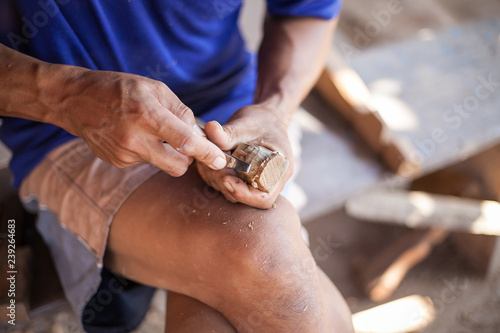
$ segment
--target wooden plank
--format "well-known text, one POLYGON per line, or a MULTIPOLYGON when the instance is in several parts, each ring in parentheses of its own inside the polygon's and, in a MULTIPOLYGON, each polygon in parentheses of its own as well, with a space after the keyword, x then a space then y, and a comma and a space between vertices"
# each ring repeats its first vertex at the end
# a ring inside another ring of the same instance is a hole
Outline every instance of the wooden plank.
POLYGON ((431 172, 462 160, 500 142, 500 113, 496 111, 500 101, 500 51, 500 19, 488 19, 451 28, 435 34, 425 35, 395 44, 374 48, 352 58, 350 65, 357 71, 372 93, 372 103, 396 140, 411 147, 411 160, 421 165, 424 173, 431 172))
POLYGON ((476 234, 483 234, 500 236, 500 203, 495 201, 468 199, 450 196, 429 194, 424 192, 396 190, 388 191, 379 190, 366 193, 352 198, 348 200, 345 207, 348 214, 353 217, 368 221, 397 224, 415 228, 424 228, 428 227, 441 228, 452 231, 461 231, 476 234))
POLYGON ((434 319, 436 315, 436 311, 430 298, 417 295, 412 295, 356 313, 352 316, 354 328, 356 333, 398 333, 419 332, 431 323, 434 319))
POLYGON ((376 45, 404 39, 414 34, 421 29, 432 29, 444 27, 455 23, 455 18, 452 16, 447 7, 443 6, 440 1, 432 0, 407 1, 405 0, 397 1, 377 0, 353 0, 349 1, 344 1, 342 12, 339 23, 339 28, 346 37, 345 42, 349 44, 361 52, 376 45))
POLYGON ((335 48, 330 52, 327 67, 323 72, 315 87, 321 96, 336 110, 346 118, 374 151, 378 152, 383 161, 392 171, 401 176, 410 177, 419 174, 419 164, 411 161, 410 156, 410 151, 406 150, 406 146, 395 141, 389 129, 372 104, 372 97, 368 89, 357 73, 348 65, 342 55, 335 48))
POLYGON ((301 142, 302 150, 300 158, 303 162, 295 165, 295 169, 300 169, 295 180, 307 195, 308 201, 305 207, 300 212, 301 221, 306 222, 342 206, 347 198, 383 180, 385 170, 371 151, 353 131, 342 118, 332 112, 330 107, 318 97, 310 96, 304 105, 305 109, 309 111, 299 110, 294 117, 294 122, 301 126, 302 136, 301 142), (319 148, 322 153, 317 153, 319 148))

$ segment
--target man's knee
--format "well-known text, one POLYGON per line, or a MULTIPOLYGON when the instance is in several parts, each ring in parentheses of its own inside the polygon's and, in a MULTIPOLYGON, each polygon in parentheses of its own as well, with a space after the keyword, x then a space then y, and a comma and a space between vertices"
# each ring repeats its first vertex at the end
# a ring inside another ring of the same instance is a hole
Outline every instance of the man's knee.
POLYGON ((289 261, 295 261, 300 252, 304 252, 305 246, 301 236, 299 219, 295 211, 284 199, 280 199, 277 207, 266 210, 260 210, 240 205, 230 205, 233 209, 228 215, 224 212, 217 219, 218 223, 210 228, 206 237, 214 240, 215 251, 220 253, 219 259, 231 265, 244 264, 247 269, 262 271, 272 273, 273 269, 278 269, 282 266, 290 265, 289 261))
POLYGON ((246 289, 242 294, 249 293, 258 300, 266 299, 277 307, 286 307, 291 314, 307 309, 309 289, 314 289, 312 285, 316 275, 316 265, 301 236, 300 225, 297 215, 293 209, 283 198, 277 201, 277 207, 265 211, 246 208, 236 204, 234 215, 213 231, 209 238, 216 238, 212 250, 217 264, 212 266, 216 274, 222 273, 227 287, 246 289))

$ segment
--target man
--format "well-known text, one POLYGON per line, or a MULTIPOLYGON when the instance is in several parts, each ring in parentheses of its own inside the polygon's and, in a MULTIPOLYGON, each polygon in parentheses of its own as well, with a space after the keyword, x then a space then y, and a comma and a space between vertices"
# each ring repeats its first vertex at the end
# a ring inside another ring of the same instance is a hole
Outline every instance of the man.
POLYGON ((246 50, 236 24, 241 0, 71 1, 67 0, 15 1, 1 0, 2 44, 0 48, 0 115, 4 116, 0 137, 13 151, 11 166, 23 202, 38 209, 37 227, 50 248, 67 297, 89 332, 129 331, 135 328, 144 315, 153 290, 150 286, 169 290, 166 332, 352 332, 349 311, 337 290, 315 263, 300 234, 300 222, 291 205, 278 195, 294 169, 290 167, 281 184, 271 193, 261 192, 244 183, 226 169, 223 151, 233 149, 239 142, 258 142, 293 159, 286 131, 292 113, 309 91, 324 64, 339 8, 339 1, 298 1, 268 0, 268 17, 256 65, 246 50), (202 132, 195 124, 195 115, 208 122, 202 132))

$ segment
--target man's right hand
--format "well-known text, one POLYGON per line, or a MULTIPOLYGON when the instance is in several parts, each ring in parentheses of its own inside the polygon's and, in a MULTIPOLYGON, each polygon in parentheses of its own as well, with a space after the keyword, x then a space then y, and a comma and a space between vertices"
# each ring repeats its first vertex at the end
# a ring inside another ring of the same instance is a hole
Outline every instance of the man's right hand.
POLYGON ((207 140, 202 131, 196 126, 193 114, 164 83, 136 75, 116 72, 96 71, 74 66, 50 64, 20 53, 0 43, 0 116, 15 117, 54 124, 75 135, 82 137, 97 156, 121 168, 132 166, 146 162, 152 163, 172 176, 180 176, 185 172, 194 158, 214 170, 222 169, 226 163, 224 154, 216 145, 207 140))
MULTIPOLYGON (((84 139, 92 150, 99 158, 121 168, 129 167, 146 162, 152 163, 172 176, 182 176, 194 158, 215 170, 221 169, 227 164, 223 152, 206 138, 197 126, 192 111, 163 83, 140 76, 124 73, 86 70, 72 67, 72 74, 63 87, 59 87, 60 95, 54 95, 51 104, 55 107, 57 118, 53 122, 67 131, 84 139), (75 77, 75 70, 83 71, 75 77)), ((53 70, 57 70, 58 65, 54 65, 53 70)))

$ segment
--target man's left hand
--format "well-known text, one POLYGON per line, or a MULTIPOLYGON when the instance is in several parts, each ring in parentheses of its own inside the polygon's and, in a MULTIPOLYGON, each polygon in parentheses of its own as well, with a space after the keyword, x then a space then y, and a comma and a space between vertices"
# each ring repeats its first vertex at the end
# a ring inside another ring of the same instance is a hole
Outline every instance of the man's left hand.
POLYGON ((209 140, 216 144, 221 150, 230 151, 236 148, 239 143, 245 142, 264 146, 271 150, 283 153, 289 161, 289 165, 279 184, 269 193, 263 192, 253 187, 237 177, 235 172, 231 169, 213 170, 200 163, 196 163, 198 170, 205 182, 222 193, 226 199, 234 203, 238 202, 262 209, 270 208, 276 200, 286 182, 291 176, 293 172, 293 159, 291 146, 287 134, 287 123, 266 106, 258 105, 251 105, 238 110, 224 127, 215 121, 208 122, 205 127, 205 132, 209 140))

